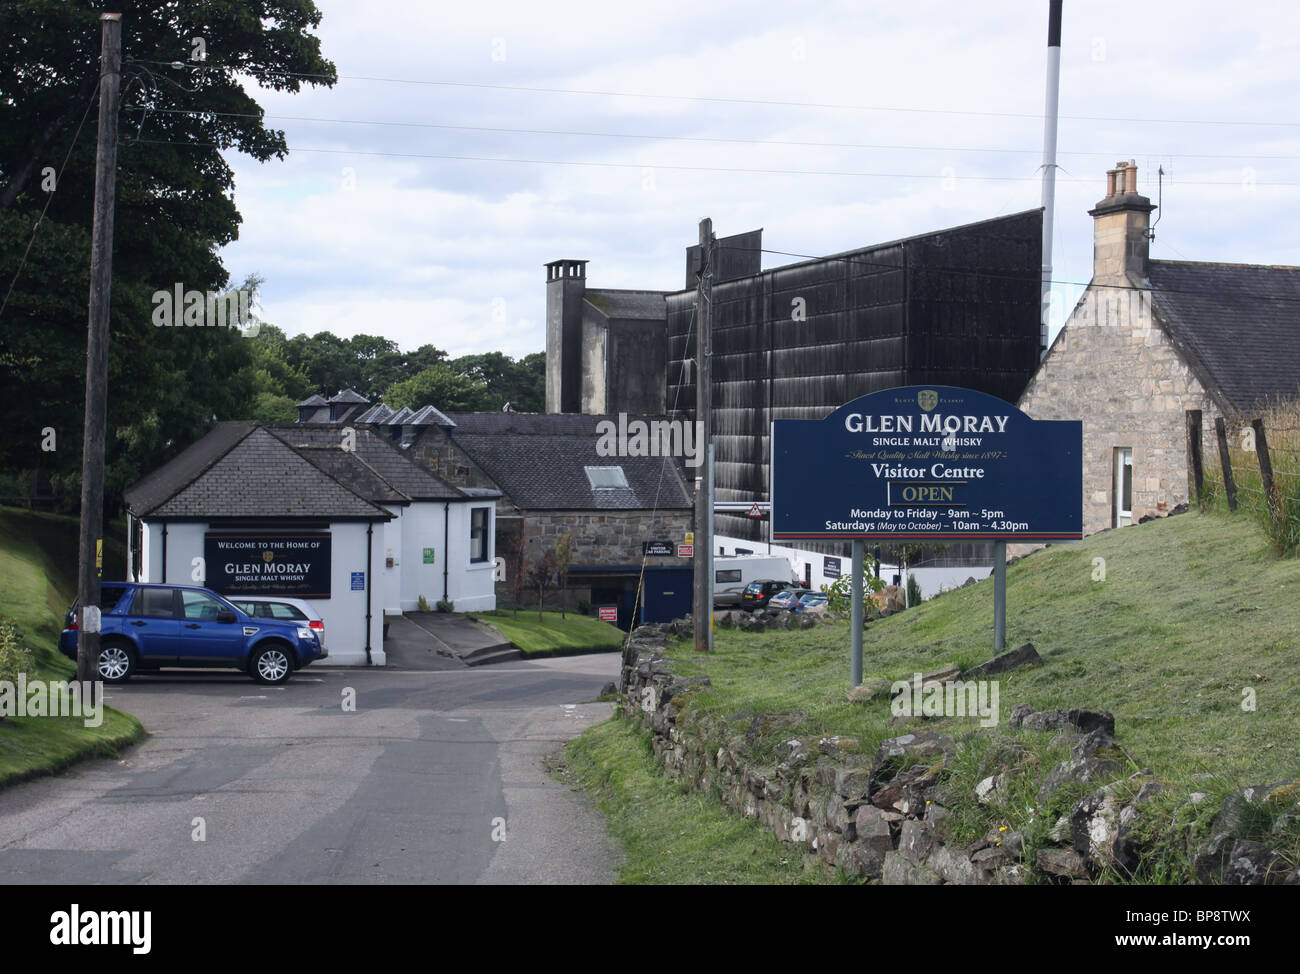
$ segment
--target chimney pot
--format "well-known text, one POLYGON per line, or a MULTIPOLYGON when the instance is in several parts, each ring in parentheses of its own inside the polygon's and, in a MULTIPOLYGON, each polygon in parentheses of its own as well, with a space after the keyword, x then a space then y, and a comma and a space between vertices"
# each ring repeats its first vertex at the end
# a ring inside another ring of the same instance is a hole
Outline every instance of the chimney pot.
POLYGON ((1105 198, 1110 198, 1116 195, 1116 178, 1117 170, 1112 169, 1107 171, 1107 186, 1105 198))

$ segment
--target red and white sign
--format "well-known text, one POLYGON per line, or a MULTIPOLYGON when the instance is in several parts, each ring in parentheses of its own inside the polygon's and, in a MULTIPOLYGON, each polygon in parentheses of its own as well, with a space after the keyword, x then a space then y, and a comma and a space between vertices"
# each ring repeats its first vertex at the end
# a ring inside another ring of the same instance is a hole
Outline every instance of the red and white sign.
POLYGON ((694 544, 677 544, 677 556, 683 558, 689 558, 693 557, 694 544))
POLYGON ((753 519, 764 519, 764 513, 757 502, 752 506, 747 515, 748 518, 753 519))
POLYGON ((617 623, 618 614, 618 610, 616 606, 603 606, 598 608, 599 616, 599 620, 605 622, 617 623))

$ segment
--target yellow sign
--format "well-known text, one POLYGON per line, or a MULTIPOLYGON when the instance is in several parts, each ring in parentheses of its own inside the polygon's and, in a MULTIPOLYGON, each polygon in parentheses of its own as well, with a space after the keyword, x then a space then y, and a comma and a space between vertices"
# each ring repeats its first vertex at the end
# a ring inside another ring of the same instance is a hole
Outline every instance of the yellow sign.
POLYGON ((95 562, 97 574, 97 577, 102 577, 102 539, 96 539, 96 551, 95 562))
POLYGON ((685 532, 684 544, 693 545, 694 541, 694 532, 685 532))

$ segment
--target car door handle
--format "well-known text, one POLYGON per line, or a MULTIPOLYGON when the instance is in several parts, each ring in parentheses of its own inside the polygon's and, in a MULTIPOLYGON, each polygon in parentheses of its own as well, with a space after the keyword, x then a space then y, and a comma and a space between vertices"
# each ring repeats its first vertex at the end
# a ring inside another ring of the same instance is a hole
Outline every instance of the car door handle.
POLYGON ((132 621, 131 625, 139 627, 146 625, 146 622, 137 620, 136 621, 132 621))
POLYGON ((190 623, 185 625, 185 628, 190 629, 197 629, 201 628, 199 624, 195 623, 190 623))

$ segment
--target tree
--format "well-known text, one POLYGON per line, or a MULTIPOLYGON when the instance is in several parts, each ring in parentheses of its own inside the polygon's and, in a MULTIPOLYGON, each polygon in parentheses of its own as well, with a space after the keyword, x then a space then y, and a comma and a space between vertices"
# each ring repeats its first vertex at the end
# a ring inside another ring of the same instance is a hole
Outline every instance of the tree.
POLYGON ((507 581, 512 594, 513 613, 515 618, 527 578, 526 539, 526 521, 521 510, 517 529, 508 532, 503 529, 503 520, 497 519, 499 541, 504 536, 504 546, 507 562, 507 581))
MULTIPOLYGON (((200 436, 217 420, 243 417, 257 393, 247 340, 235 328, 154 326, 155 297, 175 290, 223 293, 229 279, 217 253, 237 236, 240 219, 233 197, 233 172, 220 153, 232 147, 262 162, 288 153, 284 132, 265 127, 262 110, 244 86, 251 76, 264 88, 285 91, 335 83, 336 72, 311 33, 322 17, 311 0, 208 0, 202 3, 154 3, 126 0, 121 4, 124 65, 112 290, 106 505, 111 511, 122 488, 200 436)), ((0 258, 5 288, 32 243, 0 321, 0 382, 11 405, 0 461, 3 470, 38 470, 66 483, 79 478, 86 333, 87 265, 94 185, 95 145, 92 101, 99 81, 100 4, 84 0, 26 0, 0 5, 0 258), (42 429, 56 429, 58 450, 41 451, 42 429)))
POLYGON ((557 566, 556 555, 554 549, 547 549, 534 563, 529 573, 530 584, 536 589, 538 596, 538 610, 539 622, 543 621, 542 611, 545 595, 555 587, 557 566))
POLYGON ((556 570, 559 578, 562 618, 567 618, 567 587, 568 575, 575 553, 573 532, 566 532, 559 537, 556 547, 556 570))
POLYGON ((474 411, 480 408, 483 387, 473 380, 458 373, 446 363, 435 363, 414 377, 390 386, 384 394, 384 403, 395 410, 405 406, 415 409, 432 404, 443 412, 474 411))

